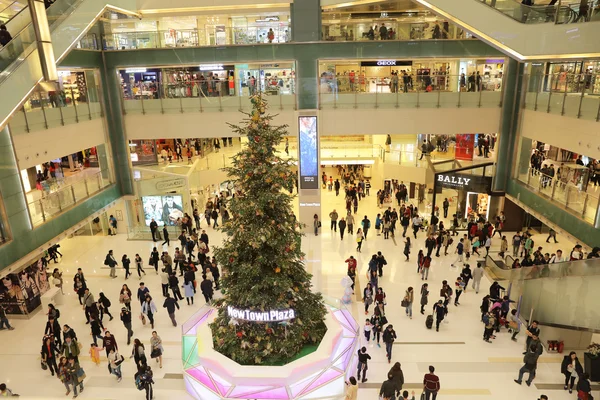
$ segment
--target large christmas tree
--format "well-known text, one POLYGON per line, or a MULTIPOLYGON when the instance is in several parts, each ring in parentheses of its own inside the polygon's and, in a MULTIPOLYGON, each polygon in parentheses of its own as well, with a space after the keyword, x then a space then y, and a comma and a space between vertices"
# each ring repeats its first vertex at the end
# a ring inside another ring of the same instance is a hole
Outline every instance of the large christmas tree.
POLYGON ((283 189, 291 190, 295 184, 292 162, 278 157, 275 148, 287 133, 286 126, 271 126, 272 116, 266 114, 267 104, 261 95, 251 97, 253 108, 243 126, 230 125, 235 132, 248 137, 248 145, 232 158, 232 167, 226 169, 228 176, 235 182, 236 194, 227 204, 233 218, 220 228, 229 236, 221 247, 214 249, 215 255, 223 270, 222 287, 223 299, 217 303, 219 315, 211 326, 216 350, 243 365, 279 365, 291 360, 306 346, 319 344, 326 330, 324 319, 326 312, 321 295, 311 291, 311 276, 305 269, 300 244, 301 237, 300 226, 291 209, 292 195, 283 189))

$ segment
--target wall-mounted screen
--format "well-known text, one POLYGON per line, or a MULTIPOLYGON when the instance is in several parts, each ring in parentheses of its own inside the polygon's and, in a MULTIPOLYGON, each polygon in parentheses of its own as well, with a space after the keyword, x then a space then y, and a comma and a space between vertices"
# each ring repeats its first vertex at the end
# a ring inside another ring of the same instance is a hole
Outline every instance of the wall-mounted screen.
POLYGON ((172 226, 177 225, 178 218, 183 218, 184 214, 183 209, 183 201, 181 195, 167 195, 159 196, 142 196, 142 203, 144 210, 145 225, 149 226, 153 218, 159 226, 167 225, 172 226))
POLYGON ((318 153, 317 120, 317 116, 299 116, 299 123, 300 151, 299 157, 300 185, 300 189, 318 189, 318 153))

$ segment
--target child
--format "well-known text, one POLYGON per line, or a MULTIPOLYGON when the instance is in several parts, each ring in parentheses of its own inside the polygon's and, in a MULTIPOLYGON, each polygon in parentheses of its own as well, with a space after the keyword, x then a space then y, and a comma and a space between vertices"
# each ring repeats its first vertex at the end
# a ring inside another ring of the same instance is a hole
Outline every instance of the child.
POLYGON ((89 352, 91 359, 96 365, 100 365, 100 350, 103 350, 96 345, 98 344, 92 343, 89 352))
POLYGON ((369 319, 367 318, 365 321, 364 331, 364 335, 368 344, 370 340, 371 331, 373 327, 369 319))
POLYGON ((493 338, 493 333, 495 322, 495 318, 492 312, 491 311, 486 314, 485 314, 483 318, 483 322, 485 325, 484 329, 483 340, 489 343, 491 343, 490 337, 491 338, 493 338))

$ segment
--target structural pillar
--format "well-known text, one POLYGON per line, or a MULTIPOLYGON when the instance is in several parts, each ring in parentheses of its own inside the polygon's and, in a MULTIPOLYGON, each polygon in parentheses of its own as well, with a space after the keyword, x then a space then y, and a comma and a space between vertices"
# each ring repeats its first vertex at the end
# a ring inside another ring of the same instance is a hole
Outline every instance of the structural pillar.
POLYGON ((46 82, 54 82, 58 80, 58 76, 56 66, 56 62, 51 41, 51 36, 47 18, 46 9, 44 0, 28 0, 28 4, 32 21, 32 25, 34 29, 43 77, 46 82))
POLYGON ((523 78, 524 65, 511 58, 508 58, 508 62, 505 65, 505 76, 503 84, 503 104, 501 116, 500 133, 497 147, 497 161, 495 175, 492 187, 494 191, 506 191, 507 186, 509 181, 516 151, 516 147, 519 125, 520 108, 523 85, 523 78))
POLYGON ((290 6, 290 11, 292 35, 292 40, 295 42, 312 42, 321 40, 321 11, 320 0, 295 0, 290 6))

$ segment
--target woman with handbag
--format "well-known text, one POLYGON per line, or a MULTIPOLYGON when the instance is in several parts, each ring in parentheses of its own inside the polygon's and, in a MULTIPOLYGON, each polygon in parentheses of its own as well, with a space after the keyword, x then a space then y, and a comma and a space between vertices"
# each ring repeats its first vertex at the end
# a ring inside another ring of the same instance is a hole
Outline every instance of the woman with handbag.
POLYGON ((41 350, 42 369, 49 369, 53 377, 55 373, 55 370, 58 375, 58 367, 56 363, 56 353, 57 351, 53 337, 49 336, 45 336, 43 342, 41 350), (46 366, 46 368, 43 367, 46 366))
POLYGON ((58 377, 64 385, 67 391, 65 395, 69 395, 71 391, 70 386, 71 383, 69 374, 67 372, 67 366, 68 362, 66 357, 61 357, 58 366, 58 370, 57 375, 58 377))
POLYGON ((364 235, 361 228, 360 227, 357 231, 356 236, 357 248, 357 252, 361 252, 361 249, 364 238, 364 235))
POLYGON ((149 264, 153 266, 156 272, 156 275, 158 275, 158 263, 160 258, 159 253, 156 247, 153 247, 153 249, 150 256, 149 263, 149 264))
POLYGON ((142 304, 142 317, 143 319, 144 315, 147 317, 150 323, 152 328, 154 328, 154 315, 157 311, 156 305, 155 304, 150 295, 146 295, 145 301, 142 304))
POLYGON ((147 360, 145 354, 145 350, 144 346, 139 339, 135 338, 134 341, 132 352, 130 358, 134 358, 134 359, 136 366, 141 367, 145 367, 147 364, 147 360))
POLYGON ((109 353, 108 358, 109 363, 111 372, 113 374, 117 377, 117 381, 120 382, 122 380, 121 365, 124 360, 124 357, 117 352, 116 349, 111 349, 109 353))
POLYGON ((160 337, 158 336, 156 331, 153 331, 150 339, 151 347, 151 358, 155 359, 159 363, 159 367, 162 368, 162 355, 164 350, 162 345, 162 341, 160 337))
POLYGON ((124 284, 121 289, 119 297, 119 301, 120 303, 125 305, 130 312, 131 310, 131 291, 126 284, 124 284))
POLYGON ((84 370, 80 366, 78 362, 76 361, 74 357, 70 357, 67 364, 66 369, 67 375, 71 384, 73 385, 74 396, 72 397, 74 398, 78 397, 77 389, 79 388, 80 394, 84 389, 83 382, 86 377, 84 370))
POLYGON ((64 295, 63 289, 63 285, 62 272, 60 272, 58 268, 53 269, 52 278, 52 282, 54 286, 60 288, 62 294, 64 295))
POLYGON ((407 291, 406 289, 405 295, 401 303, 401 306, 405 308, 406 314, 408 316, 412 319, 412 306, 414 298, 414 294, 413 289, 412 287, 408 287, 407 291))

